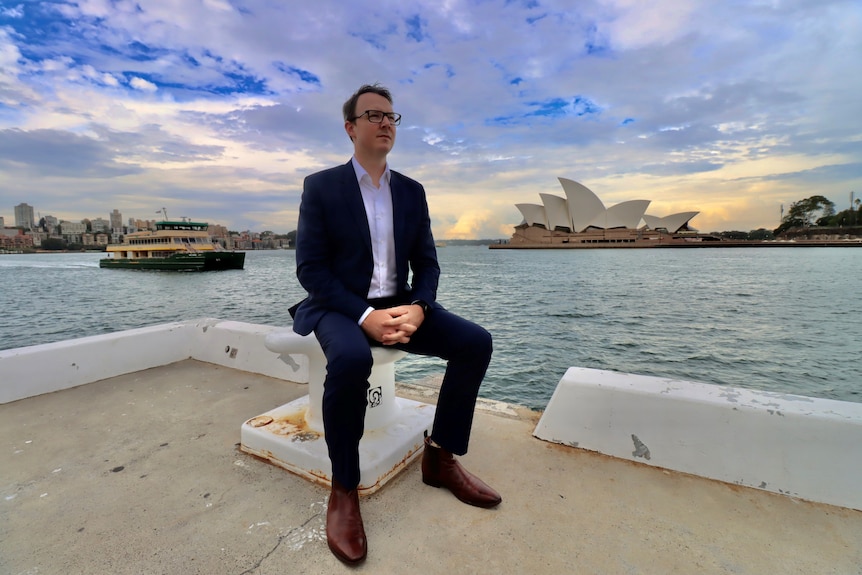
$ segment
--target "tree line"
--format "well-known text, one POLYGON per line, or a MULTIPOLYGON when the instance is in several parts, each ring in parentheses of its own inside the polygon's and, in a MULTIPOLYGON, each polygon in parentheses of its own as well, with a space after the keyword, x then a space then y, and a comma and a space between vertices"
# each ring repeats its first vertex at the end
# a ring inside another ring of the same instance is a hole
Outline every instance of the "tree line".
POLYGON ((860 218, 860 199, 856 199, 853 206, 836 214, 834 203, 821 195, 815 195, 811 197, 792 203, 788 212, 782 219, 781 223, 773 232, 777 236, 793 228, 805 228, 814 226, 821 227, 850 227, 862 225, 862 218, 860 218))

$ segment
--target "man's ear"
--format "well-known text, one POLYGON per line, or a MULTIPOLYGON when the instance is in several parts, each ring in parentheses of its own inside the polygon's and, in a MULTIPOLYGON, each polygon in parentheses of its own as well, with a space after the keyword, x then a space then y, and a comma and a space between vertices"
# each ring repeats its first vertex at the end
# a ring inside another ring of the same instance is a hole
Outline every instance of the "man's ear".
POLYGON ((351 141, 355 140, 354 139, 355 124, 354 123, 349 121, 345 121, 344 127, 347 134, 351 141))

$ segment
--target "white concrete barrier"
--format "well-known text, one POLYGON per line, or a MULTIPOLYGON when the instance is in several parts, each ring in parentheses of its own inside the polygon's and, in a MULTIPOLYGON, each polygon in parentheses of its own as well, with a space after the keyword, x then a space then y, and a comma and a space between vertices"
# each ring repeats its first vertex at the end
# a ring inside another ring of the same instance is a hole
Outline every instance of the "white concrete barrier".
POLYGON ((201 361, 299 383, 308 383, 308 360, 300 355, 287 361, 270 353, 265 344, 266 338, 282 329, 274 326, 208 318, 188 322, 189 334, 189 357, 201 361))
POLYGON ((172 363, 189 357, 189 334, 186 322, 176 322, 114 333, 67 340, 59 342, 0 351, 0 404, 73 387, 112 377, 172 363))
POLYGON ((862 510, 862 404, 651 377, 574 367, 569 369, 559 383, 534 432, 536 437, 654 466, 775 492, 803 499, 862 510))
POLYGON ((292 363, 282 361, 267 350, 264 344, 265 337, 278 327, 206 318, 202 318, 44 344, 0 351, 0 404, 69 388, 125 374, 161 366, 191 358, 228 367, 301 383, 308 383, 307 359, 299 357, 292 363))

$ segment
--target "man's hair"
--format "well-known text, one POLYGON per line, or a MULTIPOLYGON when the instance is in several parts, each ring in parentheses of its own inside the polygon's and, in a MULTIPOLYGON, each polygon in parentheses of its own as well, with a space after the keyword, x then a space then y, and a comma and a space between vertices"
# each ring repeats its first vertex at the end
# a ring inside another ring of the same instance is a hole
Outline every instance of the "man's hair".
POLYGON ((385 98, 392 104, 393 100, 390 91, 379 84, 376 83, 372 85, 367 84, 360 87, 343 105, 343 115, 345 121, 352 121, 356 116, 356 105, 360 96, 365 93, 372 93, 377 94, 385 98))

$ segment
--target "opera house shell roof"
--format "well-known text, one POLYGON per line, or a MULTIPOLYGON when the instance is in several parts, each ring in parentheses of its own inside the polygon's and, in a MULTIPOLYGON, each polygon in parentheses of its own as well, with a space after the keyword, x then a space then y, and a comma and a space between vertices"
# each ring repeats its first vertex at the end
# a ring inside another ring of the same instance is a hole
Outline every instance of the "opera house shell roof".
POLYGON ((565 178, 558 178, 565 193, 565 198, 545 193, 540 194, 543 204, 515 204, 525 219, 522 225, 533 226, 540 226, 552 231, 556 230, 579 233, 592 229, 600 230, 621 229, 636 230, 645 227, 652 230, 662 229, 672 233, 691 230, 687 223, 700 212, 683 212, 662 217, 645 214, 651 200, 630 200, 606 208, 600 199, 591 190, 579 183, 565 178))

